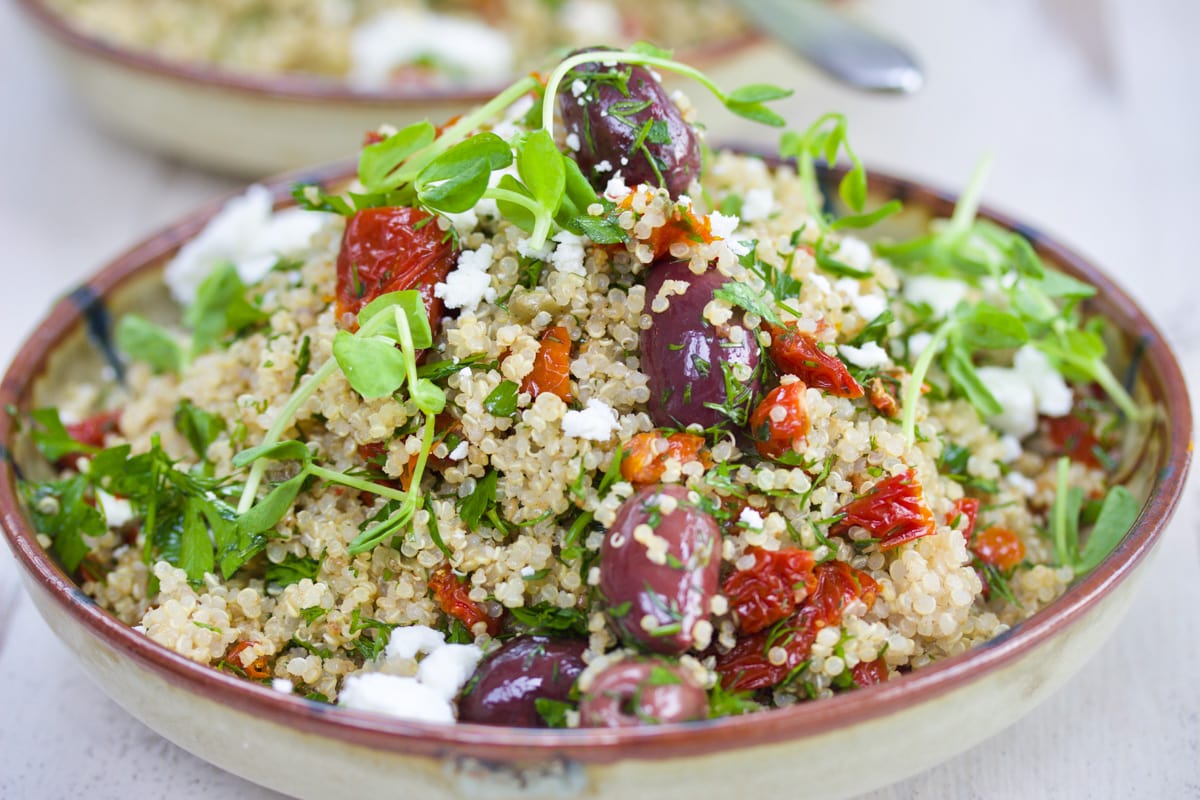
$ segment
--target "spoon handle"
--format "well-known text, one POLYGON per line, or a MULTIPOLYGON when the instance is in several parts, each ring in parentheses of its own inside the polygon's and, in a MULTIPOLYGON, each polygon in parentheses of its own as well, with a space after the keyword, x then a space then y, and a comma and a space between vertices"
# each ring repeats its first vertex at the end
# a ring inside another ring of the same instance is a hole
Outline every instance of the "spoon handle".
POLYGON ((823 0, 733 0, 733 4, 761 30, 791 48, 827 74, 853 87, 868 91, 902 93, 914 92, 922 86, 923 78, 922 70, 912 55, 900 46, 830 8, 823 0))

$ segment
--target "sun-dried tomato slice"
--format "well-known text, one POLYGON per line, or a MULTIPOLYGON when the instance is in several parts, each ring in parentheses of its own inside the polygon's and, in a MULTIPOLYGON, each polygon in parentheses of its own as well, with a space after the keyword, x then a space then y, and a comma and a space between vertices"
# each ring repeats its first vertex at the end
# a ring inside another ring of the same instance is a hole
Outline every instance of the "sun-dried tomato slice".
MULTIPOLYGON (((121 414, 121 410, 111 410, 90 416, 78 422, 63 425, 68 434, 73 440, 92 447, 100 448, 104 446, 107 435, 111 433, 118 433, 121 414)), ((85 454, 78 452, 65 454, 59 458, 55 465, 59 469, 74 468, 78 461, 85 454)))
POLYGON ((1071 460, 1093 468, 1098 468, 1102 466, 1098 453, 1104 453, 1104 448, 1094 429, 1092 421, 1086 418, 1084 411, 1078 409, 1063 417, 1040 417, 1039 421, 1042 434, 1048 440, 1055 455, 1067 455, 1071 460))
POLYGON ((972 552, 982 561, 1003 572, 1013 568, 1024 560, 1026 553, 1025 545, 1018 535, 1010 529, 993 526, 977 533, 970 544, 972 552))
POLYGON ((801 380, 777 386, 769 392, 752 413, 749 420, 750 432, 759 454, 765 458, 778 459, 793 451, 796 443, 803 440, 811 427, 805 399, 806 386, 801 380))
POLYGON ((837 396, 854 399, 864 396, 863 387, 853 378, 845 364, 837 357, 826 352, 812 335, 795 330, 794 324, 784 327, 775 325, 768 328, 772 338, 770 355, 778 370, 782 373, 797 376, 807 385, 837 396))
POLYGON ((961 498, 953 503, 952 510, 947 519, 948 524, 954 525, 960 516, 965 520, 965 524, 960 530, 965 541, 969 543, 974 533, 981 501, 975 498, 961 498))
MULTIPOLYGON (((461 421, 447 411, 435 417, 435 432, 432 449, 436 449, 437 445, 455 437, 460 437, 463 429, 461 421)), ((389 445, 385 442, 369 442, 358 446, 357 451, 362 460, 382 470, 388 457, 389 445)), ((409 460, 399 478, 375 478, 380 483, 407 491, 411 484, 418 457, 415 453, 409 460)), ((427 457, 426 468, 442 471, 454 463, 451 459, 437 456, 430 452, 427 457)))
POLYGON ((813 574, 814 559, 811 551, 800 549, 768 551, 758 547, 749 547, 745 554, 754 556, 755 562, 751 568, 730 573, 722 585, 722 591, 737 619, 739 633, 752 634, 794 614, 798 604, 815 589, 816 580, 813 574))
POLYGON ((432 328, 436 331, 442 312, 442 301, 434 297, 434 286, 444 279, 456 261, 457 249, 427 212, 407 207, 383 207, 359 210, 347 221, 337 262, 337 311, 339 323, 353 329, 356 324, 350 315, 355 315, 373 299, 390 292, 413 289, 420 291, 432 328))
POLYGON ((562 326, 555 326, 548 329, 543 333, 532 371, 523 380, 520 389, 535 398, 543 392, 553 393, 569 404, 572 398, 570 379, 570 363, 571 341, 568 330, 562 326))
POLYGON ((470 631, 479 622, 486 623, 488 634, 494 636, 499 633, 501 620, 487 615, 480 606, 469 598, 469 591, 465 584, 459 580, 448 563, 443 563, 430 576, 428 583, 430 589, 433 593, 435 601, 444 613, 458 620, 470 631))
POLYGON ((888 678, 888 672, 886 664, 882 658, 867 662, 860 662, 851 669, 851 673, 856 686, 860 688, 886 682, 888 678))
POLYGON ((241 671, 249 678, 256 680, 264 680, 271 677, 271 672, 267 656, 263 655, 258 656, 248 665, 243 664, 240 654, 247 649, 253 646, 253 641, 242 641, 232 645, 223 658, 224 662, 241 671))
POLYGON ((658 429, 636 434, 625 445, 620 470, 623 478, 638 487, 660 482, 666 470, 666 462, 673 458, 683 464, 698 460, 707 470, 712 463, 707 451, 705 438, 701 435, 681 432, 667 434, 658 429))
POLYGON ((814 570, 815 587, 810 596, 794 616, 767 629, 743 638, 727 653, 718 656, 715 667, 726 690, 741 691, 768 688, 783 682, 808 659, 818 632, 824 627, 840 625, 846 607, 855 600, 862 600, 869 610, 878 595, 878 584, 867 574, 843 562, 835 561, 817 565, 814 570), (772 663, 771 656, 776 647, 782 649, 782 663, 772 663))
POLYGON ((829 529, 832 535, 842 535, 854 526, 862 527, 878 540, 881 549, 889 549, 937 532, 932 514, 924 502, 922 488, 913 469, 906 472, 881 481, 864 495, 842 507, 838 512, 843 517, 829 529))

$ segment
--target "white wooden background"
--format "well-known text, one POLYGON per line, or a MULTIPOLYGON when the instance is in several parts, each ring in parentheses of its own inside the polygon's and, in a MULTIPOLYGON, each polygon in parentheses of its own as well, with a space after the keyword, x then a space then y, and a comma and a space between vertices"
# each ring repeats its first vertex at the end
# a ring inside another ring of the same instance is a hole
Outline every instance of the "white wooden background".
MULTIPOLYGON (((798 63, 768 52, 742 66, 756 78, 795 85, 800 91, 790 103, 791 118, 804 121, 829 108, 850 113, 854 145, 871 163, 946 186, 961 186, 976 157, 986 148, 998 157, 987 199, 1055 233, 1111 270, 1165 328, 1192 378, 1200 374, 1200 261, 1195 254, 1200 206, 1200 5, 1193 0, 870 0, 852 6, 860 15, 915 45, 928 69, 929 83, 919 96, 903 99, 866 98, 830 85, 798 63)), ((870 798, 1200 798, 1200 504, 1194 479, 1127 620, 1100 653, 1070 684, 1027 718, 990 741, 915 778, 875 793, 870 798)), ((97 131, 75 106, 10 2, 0 8, 0 363, 5 363, 54 298, 139 238, 236 184, 145 153, 97 131)), ((278 796, 210 766, 155 735, 106 698, 49 632, 15 583, 15 568, 7 551, 0 547, 0 797, 267 798, 278 796)), ((753 135, 718 122, 717 133, 753 135)))

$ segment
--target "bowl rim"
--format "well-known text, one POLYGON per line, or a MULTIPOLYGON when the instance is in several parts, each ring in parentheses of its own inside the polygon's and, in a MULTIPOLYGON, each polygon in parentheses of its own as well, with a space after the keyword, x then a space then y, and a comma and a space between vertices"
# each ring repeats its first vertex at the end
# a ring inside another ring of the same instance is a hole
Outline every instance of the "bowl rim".
MULTIPOLYGON (((1181 496, 1192 456, 1192 414, 1182 371, 1165 338, 1132 299, 1106 275, 1072 249, 985 205, 979 215, 1028 237, 1041 256, 1092 284, 1129 333, 1140 338, 1144 363, 1161 384, 1167 452, 1143 509, 1132 529, 1101 564, 1044 609, 996 638, 887 682, 812 703, 750 715, 645 728, 569 730, 537 730, 467 724, 446 725, 412 722, 338 708, 280 693, 192 661, 149 640, 104 611, 72 582, 40 545, 20 509, 11 444, 16 428, 13 414, 0 414, 0 526, 27 580, 35 583, 65 612, 107 646, 125 654, 169 684, 246 713, 342 743, 410 756, 471 758, 493 763, 606 763, 699 756, 830 733, 894 714, 967 685, 1020 659, 1070 627, 1135 571, 1159 540, 1181 496)), ((154 268, 203 227, 227 200, 245 190, 236 190, 157 232, 107 264, 79 289, 55 304, 20 349, 0 384, 0 408, 18 404, 28 387, 38 378, 54 348, 83 322, 88 307, 130 279, 154 268)), ((871 188, 943 216, 954 203, 952 194, 883 172, 868 171, 871 188)), ((330 183, 353 174, 353 163, 344 161, 286 174, 264 183, 279 205, 288 205, 292 183, 301 182, 330 183)), ((827 176, 835 180, 845 171, 835 167, 827 176)))
MULTIPOLYGON (((255 97, 302 103, 324 104, 329 102, 370 107, 385 106, 453 104, 468 107, 488 100, 518 77, 514 75, 501 82, 460 86, 415 86, 403 83, 384 89, 356 88, 346 81, 306 75, 302 73, 260 74, 241 72, 203 63, 172 59, 148 50, 138 50, 113 43, 73 25, 65 16, 50 8, 45 0, 16 0, 17 4, 46 32, 69 47, 105 61, 152 76, 255 97)), ((702 63, 730 58, 765 40, 763 34, 749 29, 742 33, 681 49, 681 58, 702 63)))

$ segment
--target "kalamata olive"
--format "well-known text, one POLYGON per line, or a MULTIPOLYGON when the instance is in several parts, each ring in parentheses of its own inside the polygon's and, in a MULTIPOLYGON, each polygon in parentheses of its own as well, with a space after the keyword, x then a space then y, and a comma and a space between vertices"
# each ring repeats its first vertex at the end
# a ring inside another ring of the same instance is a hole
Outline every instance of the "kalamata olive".
POLYGON ((536 699, 543 698, 565 702, 577 677, 584 668, 582 654, 587 644, 584 640, 559 639, 542 636, 522 636, 511 640, 481 662, 460 696, 458 703, 459 721, 483 724, 519 727, 548 727, 536 707, 536 699))
POLYGON ((622 505, 613 524, 602 542, 600 566, 600 588, 606 600, 608 616, 626 641, 653 652, 678 654, 695 646, 694 626, 710 616, 710 603, 718 587, 721 553, 720 529, 715 519, 688 499, 689 492, 684 486, 657 484, 640 489, 622 505))
POLYGON ((673 261, 652 266, 646 280, 646 297, 651 309, 652 325, 641 332, 641 371, 647 375, 650 394, 647 410, 654 423, 661 427, 685 427, 694 423, 706 428, 719 425, 737 427, 743 426, 761 391, 758 366, 762 354, 754 333, 741 325, 742 313, 736 309, 727 324, 715 326, 704 319, 704 309, 713 299, 714 292, 730 279, 713 268, 698 276, 691 271, 687 262, 673 261), (668 293, 666 309, 656 313, 654 303, 667 280, 690 284, 683 294, 668 293), (753 373, 749 381, 739 379, 730 371, 737 364, 747 365, 753 373))
POLYGON ((628 186, 632 187, 645 183, 666 188, 673 198, 686 193, 692 180, 699 176, 701 167, 701 149, 695 130, 683 119, 679 110, 658 81, 643 67, 624 64, 606 65, 599 62, 590 62, 577 67, 568 74, 557 100, 570 146, 575 149, 574 158, 593 186, 601 190, 619 170, 628 186))
POLYGON ((704 689, 696 684, 690 674, 680 667, 657 659, 621 661, 607 668, 596 677, 580 704, 580 724, 584 727, 625 727, 682 722, 703 719, 707 716, 708 702, 704 689))

